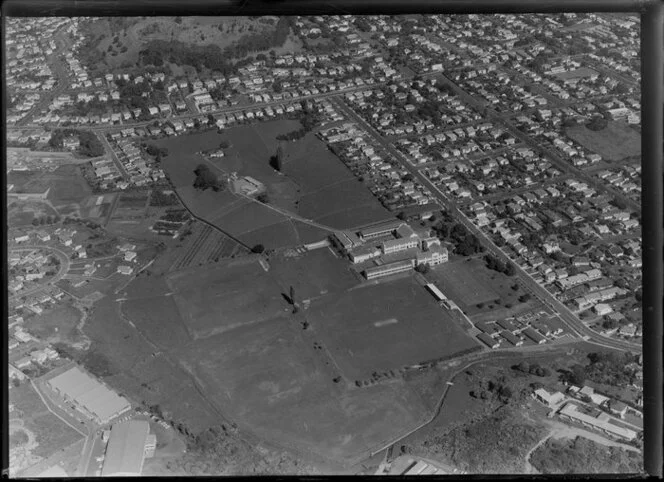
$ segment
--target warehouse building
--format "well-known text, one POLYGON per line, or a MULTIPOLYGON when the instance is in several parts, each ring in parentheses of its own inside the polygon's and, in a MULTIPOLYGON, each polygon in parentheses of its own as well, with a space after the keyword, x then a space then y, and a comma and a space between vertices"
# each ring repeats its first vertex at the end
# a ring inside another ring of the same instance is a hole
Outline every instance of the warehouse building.
POLYGON ((409 260, 405 260, 379 266, 367 268, 364 272, 365 273, 365 277, 369 280, 398 273, 408 271, 413 268, 413 261, 409 260))
POLYGON ((101 475, 106 476, 140 476, 142 471, 145 459, 154 455, 156 444, 156 436, 150 433, 148 421, 130 421, 114 425, 111 430, 101 475))
POLYGON ((78 410, 98 423, 107 423, 112 419, 130 410, 131 406, 129 402, 83 371, 78 367, 74 367, 48 381, 50 387, 67 401, 72 402, 78 410))

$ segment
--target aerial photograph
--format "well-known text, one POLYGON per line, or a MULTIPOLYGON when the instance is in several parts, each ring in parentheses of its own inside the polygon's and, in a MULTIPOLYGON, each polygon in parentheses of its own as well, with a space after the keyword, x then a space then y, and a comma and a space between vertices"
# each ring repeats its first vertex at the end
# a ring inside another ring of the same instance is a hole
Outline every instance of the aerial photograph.
POLYGON ((7 224, 9 475, 13 478, 122 476, 299 475, 643 474, 643 428, 640 17, 629 13, 107 17, 4 17, 7 224))

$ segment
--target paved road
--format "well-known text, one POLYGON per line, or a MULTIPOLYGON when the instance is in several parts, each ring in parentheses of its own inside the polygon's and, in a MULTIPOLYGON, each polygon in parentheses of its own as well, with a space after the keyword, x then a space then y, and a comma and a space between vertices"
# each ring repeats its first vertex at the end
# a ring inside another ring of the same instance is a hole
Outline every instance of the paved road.
MULTIPOLYGON (((446 196, 414 166, 403 154, 398 151, 371 126, 344 102, 337 98, 332 101, 348 118, 354 121, 378 142, 388 153, 401 162, 402 166, 406 169, 435 195, 438 201, 447 208, 451 215, 464 225, 468 230, 479 238, 492 254, 503 260, 511 261, 508 255, 466 217, 458 208, 455 203, 446 196)), ((572 333, 585 337, 597 344, 612 348, 636 352, 640 352, 641 346, 634 343, 602 336, 584 325, 569 309, 538 283, 522 268, 515 264, 518 274, 524 285, 548 307, 560 315, 561 319, 572 333)))
POLYGON ((47 60, 57 81, 54 89, 47 91, 39 91, 42 95, 40 99, 27 113, 21 120, 16 123, 17 127, 28 125, 33 117, 42 110, 47 108, 55 97, 67 91, 69 87, 69 74, 68 67, 62 57, 63 52, 67 52, 71 49, 72 41, 70 35, 64 31, 70 26, 66 25, 61 28, 55 35, 56 48, 47 60))
MULTIPOLYGON (((235 113, 248 110, 287 105, 294 102, 313 99, 321 99, 341 96, 347 93, 374 88, 384 83, 375 82, 374 84, 368 85, 356 86, 341 90, 312 95, 305 96, 277 101, 255 103, 239 106, 231 106, 205 113, 190 113, 175 115, 162 119, 154 119, 117 125, 96 125, 92 126, 84 125, 76 125, 75 128, 81 130, 101 131, 102 135, 128 128, 132 128, 145 127, 153 124, 156 120, 169 121, 193 119, 210 114, 215 115, 235 113)), ((57 127, 59 123, 53 124, 45 124, 37 126, 32 125, 27 127, 57 127)), ((28 123, 22 120, 20 126, 26 126, 28 123)), ((18 122, 14 128, 15 129, 19 128, 18 122)), ((12 130, 12 126, 7 129, 12 130)))
POLYGON ((79 412, 66 405, 63 401, 58 399, 45 384, 46 382, 40 379, 36 382, 32 382, 33 386, 48 409, 51 412, 86 438, 82 448, 81 455, 75 476, 84 476, 87 470, 91 455, 95 436, 98 425, 93 421, 87 418, 79 412))

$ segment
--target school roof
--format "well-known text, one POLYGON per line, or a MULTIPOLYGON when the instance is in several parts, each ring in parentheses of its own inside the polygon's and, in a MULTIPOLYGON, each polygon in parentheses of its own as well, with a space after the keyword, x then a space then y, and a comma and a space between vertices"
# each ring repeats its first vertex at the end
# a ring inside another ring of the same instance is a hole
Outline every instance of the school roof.
POLYGON ((382 223, 379 225, 363 229, 359 231, 361 237, 365 237, 379 234, 386 233, 396 230, 401 224, 404 224, 403 221, 397 221, 393 221, 382 223))
POLYGON ((73 399, 79 404, 102 420, 108 420, 114 415, 127 409, 131 406, 128 401, 111 390, 81 370, 77 367, 74 367, 69 370, 51 379, 48 383, 55 389, 73 399))
POLYGON ((113 425, 111 431, 101 476, 125 476, 140 475, 143 467, 145 446, 146 440, 149 434, 149 423, 146 421, 131 421, 113 425))

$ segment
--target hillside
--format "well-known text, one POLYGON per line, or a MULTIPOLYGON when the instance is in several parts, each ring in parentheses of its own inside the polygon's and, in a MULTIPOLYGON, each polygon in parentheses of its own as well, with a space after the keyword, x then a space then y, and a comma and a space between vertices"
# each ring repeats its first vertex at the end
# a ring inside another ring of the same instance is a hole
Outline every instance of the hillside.
POLYGON ((582 437, 577 437, 573 439, 550 439, 531 454, 530 463, 539 471, 544 474, 583 473, 589 474, 602 473, 640 473, 643 469, 643 463, 642 456, 637 452, 615 447, 608 447, 582 437))

